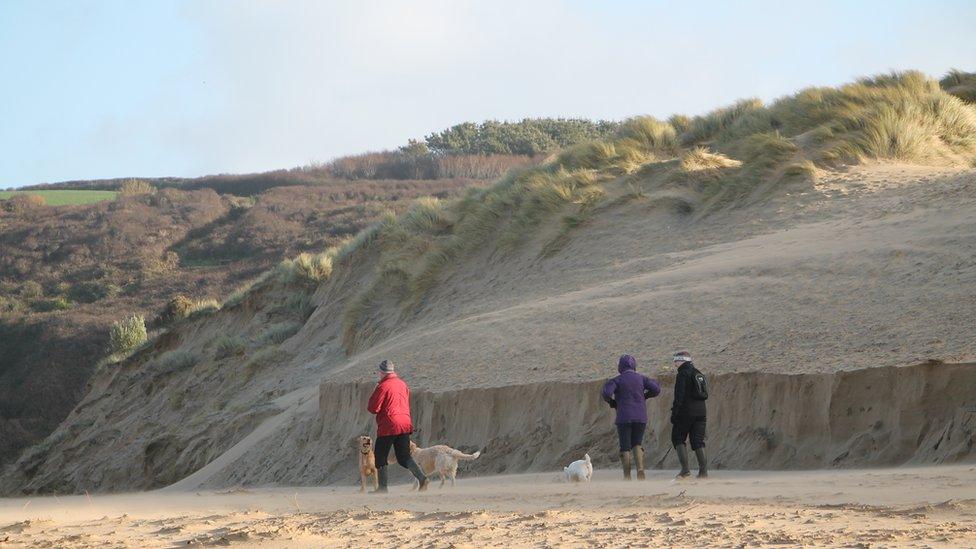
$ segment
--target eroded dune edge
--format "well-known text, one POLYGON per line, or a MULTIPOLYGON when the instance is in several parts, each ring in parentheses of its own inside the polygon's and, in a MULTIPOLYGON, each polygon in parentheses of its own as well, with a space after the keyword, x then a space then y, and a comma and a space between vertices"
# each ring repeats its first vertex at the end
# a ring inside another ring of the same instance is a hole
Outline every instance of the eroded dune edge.
MULTIPOLYGON (((952 463, 973 460, 973 433, 976 428, 976 364, 948 364, 933 362, 904 367, 889 367, 816 374, 734 373, 715 375, 713 383, 723 389, 710 400, 709 446, 716 467, 735 469, 795 469, 952 463)), ((484 451, 480 460, 464 464, 468 475, 557 470, 588 451, 600 466, 612 466, 616 450, 611 411, 599 398, 600 382, 551 382, 440 392, 416 391, 412 396, 417 437, 422 444, 447 442, 460 449, 484 451)), ((274 432, 239 455, 228 467, 185 487, 277 483, 304 484, 305 478, 318 477, 325 483, 351 484, 356 480, 354 438, 370 431, 372 419, 362 406, 373 385, 323 383, 319 388, 317 412, 274 432)), ((651 467, 675 468, 677 463, 669 441, 668 398, 650 400, 651 423, 645 445, 651 467)), ((665 396, 672 379, 663 378, 665 396)))

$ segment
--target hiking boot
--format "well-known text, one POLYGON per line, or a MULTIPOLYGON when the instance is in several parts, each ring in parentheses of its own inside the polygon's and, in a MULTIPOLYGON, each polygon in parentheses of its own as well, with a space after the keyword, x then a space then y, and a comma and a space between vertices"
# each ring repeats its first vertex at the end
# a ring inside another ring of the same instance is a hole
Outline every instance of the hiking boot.
POLYGON ((632 448, 633 459, 636 470, 636 474, 637 480, 645 480, 644 461, 644 452, 642 446, 637 445, 632 448))
POLYGON ((631 480, 631 454, 628 450, 627 452, 621 452, 620 457, 624 478, 626 480, 631 480))
POLYGON ((699 471, 698 478, 708 478, 708 469, 707 458, 704 447, 693 450, 695 451, 697 461, 698 461, 699 471))
POLYGON ((676 478, 686 478, 690 476, 690 470, 688 464, 688 459, 687 448, 685 444, 675 445, 675 447, 681 468, 681 469, 676 478))

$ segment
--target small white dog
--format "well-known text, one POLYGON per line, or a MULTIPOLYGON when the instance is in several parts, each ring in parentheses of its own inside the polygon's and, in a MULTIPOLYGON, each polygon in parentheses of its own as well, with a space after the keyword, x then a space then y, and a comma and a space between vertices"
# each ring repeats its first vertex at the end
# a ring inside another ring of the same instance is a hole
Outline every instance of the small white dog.
POLYGON ((569 466, 564 467, 564 474, 566 482, 590 482, 593 474, 593 469, 590 457, 587 452, 582 460, 573 461, 569 466))

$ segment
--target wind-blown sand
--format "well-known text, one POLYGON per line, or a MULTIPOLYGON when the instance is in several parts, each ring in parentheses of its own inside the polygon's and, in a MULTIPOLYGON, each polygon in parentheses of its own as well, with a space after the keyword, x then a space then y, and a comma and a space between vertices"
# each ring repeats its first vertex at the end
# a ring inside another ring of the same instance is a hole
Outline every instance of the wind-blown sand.
POLYGON ((210 492, 153 492, 125 495, 0 499, 0 544, 4 547, 172 547, 192 544, 272 547, 381 545, 407 547, 562 546, 737 546, 764 545, 860 547, 882 546, 955 547, 976 545, 976 465, 917 468, 804 472, 716 471, 708 481, 672 481, 673 471, 650 471, 648 481, 624 483, 616 470, 598 470, 592 484, 565 484, 553 473, 460 479, 458 486, 419 494, 400 484, 386 496, 362 495, 354 488, 263 488, 210 492))

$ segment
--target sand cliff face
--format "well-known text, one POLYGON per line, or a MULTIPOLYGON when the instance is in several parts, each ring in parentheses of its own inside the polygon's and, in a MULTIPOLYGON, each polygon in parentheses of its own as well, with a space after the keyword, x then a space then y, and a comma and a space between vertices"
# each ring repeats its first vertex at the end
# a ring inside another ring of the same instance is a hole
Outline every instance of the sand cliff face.
MULTIPOLYGON (((976 364, 935 363, 819 374, 728 373, 711 376, 707 445, 714 467, 740 469, 799 469, 951 463, 976 459, 976 364)), ((422 445, 446 442, 466 451, 482 450, 482 457, 462 467, 469 474, 556 470, 588 452, 600 466, 616 465, 616 440, 613 411, 599 397, 602 381, 578 383, 552 382, 439 392, 415 391, 411 398, 417 441, 422 445)), ((373 385, 324 383, 320 386, 316 410, 289 432, 272 436, 248 449, 224 470, 192 486, 218 487, 239 482, 257 483, 350 483, 356 480, 354 439, 374 431, 373 420, 363 407, 373 385)), ((644 445, 650 467, 677 467, 670 441, 669 408, 673 376, 663 377, 663 395, 648 402, 650 422, 644 445)))
MULTIPOLYGON (((27 452, 0 480, 4 492, 71 492, 274 483, 355 482, 352 437, 372 431, 363 403, 380 359, 392 358, 413 389, 419 440, 486 452, 466 470, 478 473, 552 469, 588 450, 599 465, 610 465, 616 452, 610 410, 598 399, 598 388, 621 353, 636 354, 641 372, 670 379, 656 369, 676 347, 689 348, 717 389, 710 405, 710 445, 715 463, 724 467, 769 468, 837 467, 972 460, 974 391, 976 252, 976 173, 879 164, 864 166, 764 197, 761 202, 698 217, 638 200, 616 208, 578 231, 558 254, 539 254, 554 227, 541 226, 537 237, 511 252, 488 246, 457 262, 420 303, 407 308, 388 295, 366 312, 366 342, 349 356, 342 340, 343 312, 372 276, 369 254, 353 258, 311 296, 312 311, 291 336, 268 351, 249 344, 236 356, 220 357, 215 341, 231 333, 249 342, 263 340, 269 326, 296 319, 286 293, 257 293, 238 305, 181 326, 126 363, 96 374, 86 397, 46 443, 27 452), (192 353, 198 360, 184 368, 170 369, 160 357, 172 350, 192 353), (946 364, 921 364, 931 358, 946 364)), ((652 403, 648 463, 674 466, 665 421, 669 390, 652 403)))

